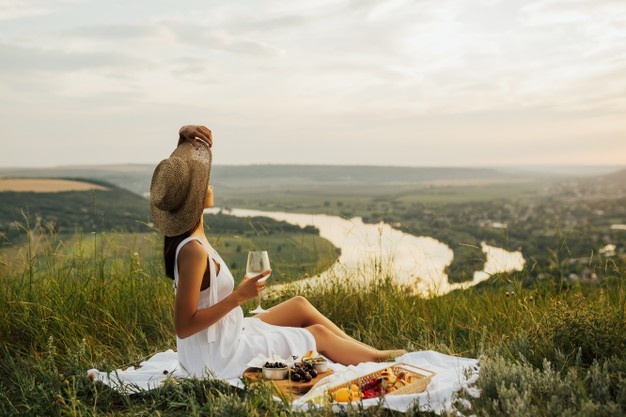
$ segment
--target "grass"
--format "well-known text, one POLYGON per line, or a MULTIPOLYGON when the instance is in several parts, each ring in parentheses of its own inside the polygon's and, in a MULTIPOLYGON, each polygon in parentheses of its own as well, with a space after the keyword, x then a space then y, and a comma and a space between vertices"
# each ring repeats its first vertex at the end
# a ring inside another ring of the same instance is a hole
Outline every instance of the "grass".
MULTIPOLYGON (((114 233, 63 238, 51 235, 32 236, 27 247, 0 256, 0 415, 92 416, 201 415, 277 416, 298 415, 272 399, 270 392, 261 388, 236 389, 216 380, 189 380, 168 384, 156 390, 132 395, 120 394, 88 379, 86 369, 112 370, 138 364, 156 352, 175 347, 172 319, 173 294, 170 280, 163 277, 157 237, 149 234, 130 235, 114 233)), ((354 292, 337 285, 305 294, 317 307, 356 338, 382 348, 431 349, 450 354, 481 358, 480 398, 461 393, 456 406, 464 413, 480 416, 514 415, 519 416, 614 416, 626 414, 626 293, 625 289, 626 273, 621 263, 608 262, 598 271, 598 282, 588 285, 556 285, 552 282, 523 283, 524 272, 494 276, 491 284, 430 299, 409 296, 383 273, 366 291, 354 292)), ((355 406, 342 415, 390 416, 399 414, 382 408, 362 410, 355 406)), ((267 306, 294 294, 267 294, 267 306)), ((322 408, 309 414, 322 416, 335 415, 330 409, 322 408)), ((360 279, 358 271, 342 280, 360 279)), ((429 415, 412 410, 407 415, 429 415)))
POLYGON ((273 283, 288 282, 299 279, 306 275, 315 275, 328 268, 336 259, 339 255, 332 244, 318 235, 301 233, 282 233, 278 235, 252 234, 245 236, 220 236, 214 241, 213 245, 227 263, 234 277, 244 276, 248 250, 259 249, 267 250, 271 255, 272 274, 271 279, 273 283))

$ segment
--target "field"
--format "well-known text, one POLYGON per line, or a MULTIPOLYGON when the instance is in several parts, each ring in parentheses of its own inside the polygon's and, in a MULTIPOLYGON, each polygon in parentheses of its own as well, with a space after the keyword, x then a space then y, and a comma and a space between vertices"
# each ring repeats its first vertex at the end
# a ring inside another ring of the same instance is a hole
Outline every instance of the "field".
MULTIPOLYGON (((302 294, 355 338, 382 348, 430 349, 454 355, 480 358, 479 399, 460 392, 456 408, 463 415, 492 416, 623 416, 626 412, 626 258, 624 254, 625 230, 612 230, 609 225, 626 223, 623 177, 613 181, 515 182, 506 187, 496 183, 428 188, 422 185, 371 186, 340 185, 253 194, 222 190, 223 201, 234 206, 324 212, 343 215, 359 215, 372 222, 383 220, 457 244, 472 244, 483 239, 505 248, 522 244, 530 261, 525 271, 494 276, 481 286, 430 299, 409 296, 385 275, 377 276, 372 286, 357 294, 338 286, 302 294), (508 223, 506 231, 482 226, 484 220, 508 223), (611 242, 616 245, 615 254, 599 254, 597 249, 611 242), (585 270, 593 273, 594 279, 579 279, 585 270)), ((87 193, 99 227, 58 233, 52 228, 23 223, 18 236, 0 252, 0 415, 146 416, 210 415, 271 416, 296 415, 261 388, 238 390, 215 380, 191 380, 169 384, 152 392, 130 395, 120 394, 88 379, 86 369, 112 370, 137 364, 156 352, 175 347, 172 319, 173 299, 171 281, 163 277, 159 236, 148 227, 143 231, 111 230, 100 226, 108 221, 107 194, 87 193)), ((234 219, 228 217, 209 219, 211 241, 238 274, 245 250, 270 245, 276 256, 277 279, 292 280, 323 268, 338 254, 322 240, 316 239, 315 230, 293 229, 289 225, 257 219, 234 219)), ((383 408, 359 409, 358 405, 339 415, 396 416, 383 408)), ((264 305, 270 305, 292 295, 266 291, 264 305)), ((481 263, 470 250, 457 272, 461 277, 465 263, 481 263)), ((329 408, 321 408, 310 415, 335 416, 329 408)), ((361 272, 355 271, 341 280, 359 280, 361 272)), ((432 415, 411 410, 407 415, 432 415)))
POLYGON ((0 192, 11 191, 23 192, 27 191, 34 192, 54 192, 77 191, 82 191, 95 189, 102 190, 106 190, 107 188, 96 184, 85 182, 72 180, 54 179, 5 178, 0 178, 0 192))

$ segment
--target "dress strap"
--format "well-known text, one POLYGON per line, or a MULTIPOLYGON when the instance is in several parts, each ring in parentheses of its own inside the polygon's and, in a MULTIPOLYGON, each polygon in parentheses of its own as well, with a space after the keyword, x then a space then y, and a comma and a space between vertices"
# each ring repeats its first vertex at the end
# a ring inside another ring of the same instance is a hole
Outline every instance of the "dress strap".
MULTIPOLYGON (((218 295, 217 274, 215 265, 212 265, 213 261, 210 253, 211 251, 207 249, 208 257, 208 264, 210 280, 209 286, 210 296, 210 302, 212 305, 218 302, 218 295)), ((213 343, 217 341, 217 328, 219 324, 220 326, 220 320, 207 328, 207 343, 213 343)))

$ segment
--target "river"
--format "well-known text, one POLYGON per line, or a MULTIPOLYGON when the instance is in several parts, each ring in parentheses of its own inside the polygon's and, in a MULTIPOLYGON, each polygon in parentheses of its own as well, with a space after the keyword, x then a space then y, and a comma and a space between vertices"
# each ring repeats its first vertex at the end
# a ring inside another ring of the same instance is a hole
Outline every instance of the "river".
MULTIPOLYGON (((398 284, 408 288, 414 293, 427 297, 442 295, 456 289, 464 289, 486 280, 494 273, 504 272, 523 269, 525 262, 520 251, 512 252, 482 243, 481 248, 487 258, 483 271, 475 271, 472 282, 450 283, 444 269, 453 261, 453 251, 445 244, 430 237, 416 236, 402 232, 385 223, 367 224, 359 217, 349 219, 321 214, 306 214, 262 211, 242 209, 233 209, 224 213, 240 217, 253 217, 262 216, 304 227, 310 225, 319 229, 321 237, 326 239, 341 250, 341 254, 337 262, 319 276, 307 278, 289 284, 277 285, 275 289, 285 286, 311 288, 357 275, 359 280, 346 280, 357 285, 368 284, 369 280, 381 276, 381 269, 398 284)), ((217 213, 222 209, 215 208, 205 211, 209 213, 217 213)))

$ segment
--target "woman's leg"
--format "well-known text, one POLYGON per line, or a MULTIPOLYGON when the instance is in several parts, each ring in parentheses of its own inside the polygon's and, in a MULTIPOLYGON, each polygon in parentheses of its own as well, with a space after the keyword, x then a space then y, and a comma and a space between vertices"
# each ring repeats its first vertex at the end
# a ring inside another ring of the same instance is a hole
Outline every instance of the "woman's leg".
POLYGON ((318 350, 331 360, 346 364, 354 364, 366 361, 374 361, 385 360, 403 354, 405 350, 378 350, 349 336, 335 324, 321 313, 304 297, 298 296, 270 308, 267 312, 255 316, 267 323, 280 326, 298 327, 307 328, 313 335, 316 340, 318 350))
POLYGON ((396 357, 407 352, 404 350, 379 350, 354 340, 344 338, 339 336, 321 324, 317 324, 306 328, 314 337, 316 341, 317 350, 334 362, 341 363, 345 365, 356 365, 363 362, 391 361, 396 357))
POLYGON ((296 296, 272 307, 266 312, 258 314, 256 317, 269 324, 292 327, 302 327, 304 328, 318 324, 323 325, 338 336, 358 342, 347 334, 340 328, 316 309, 305 297, 300 296, 296 296))

